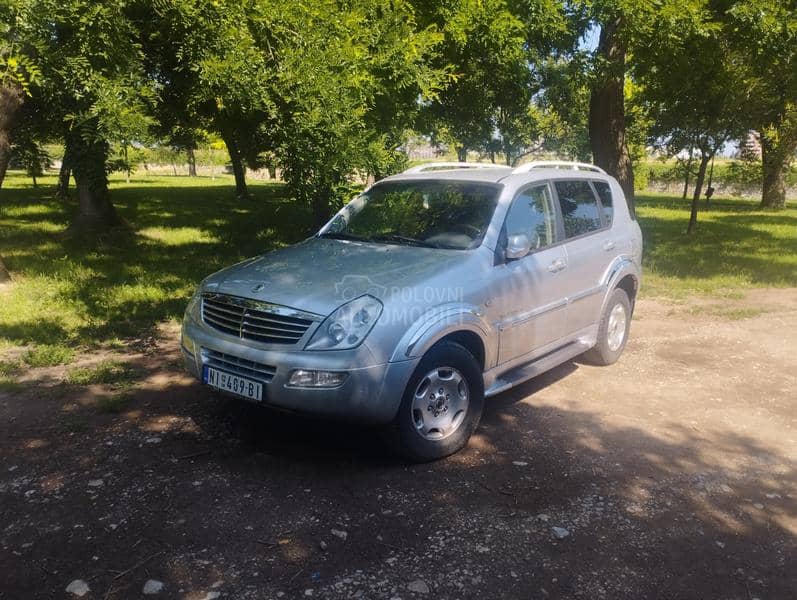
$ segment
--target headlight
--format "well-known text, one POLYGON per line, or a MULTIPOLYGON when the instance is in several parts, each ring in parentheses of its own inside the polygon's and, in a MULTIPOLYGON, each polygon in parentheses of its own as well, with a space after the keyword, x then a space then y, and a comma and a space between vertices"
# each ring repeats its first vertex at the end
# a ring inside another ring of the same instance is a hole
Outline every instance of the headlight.
POLYGON ((364 295, 353 300, 335 310, 319 327, 305 349, 318 350, 333 350, 350 349, 359 345, 371 330, 382 312, 382 303, 372 296, 364 295))

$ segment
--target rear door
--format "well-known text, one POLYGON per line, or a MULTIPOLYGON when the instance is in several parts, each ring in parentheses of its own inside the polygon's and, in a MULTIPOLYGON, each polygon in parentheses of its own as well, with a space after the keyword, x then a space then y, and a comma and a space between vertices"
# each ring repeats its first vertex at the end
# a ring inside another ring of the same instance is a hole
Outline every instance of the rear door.
POLYGON ((593 184, 586 179, 556 180, 554 186, 562 225, 568 264, 566 275, 562 281, 568 301, 566 328, 569 334, 573 334, 595 323, 598 319, 604 294, 603 279, 616 254, 616 241, 612 238, 611 213, 604 211, 593 184))
POLYGON ((556 220, 556 210, 550 183, 536 183, 521 191, 513 201, 506 218, 503 235, 526 234, 532 242, 531 252, 523 258, 503 262, 495 267, 494 294, 500 319, 498 326, 500 334, 499 363, 503 363, 556 342, 565 334, 566 314, 565 288, 560 285, 561 276, 566 270, 567 258, 563 244, 559 243, 559 231, 556 220))

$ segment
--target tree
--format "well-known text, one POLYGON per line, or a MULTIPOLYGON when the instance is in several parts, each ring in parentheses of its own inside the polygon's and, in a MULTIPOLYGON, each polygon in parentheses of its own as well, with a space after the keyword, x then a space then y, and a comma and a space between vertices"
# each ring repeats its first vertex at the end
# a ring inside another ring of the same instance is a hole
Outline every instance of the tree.
POLYGON ((351 176, 370 174, 380 177, 395 170, 404 162, 398 150, 419 109, 418 99, 433 100, 445 77, 445 71, 428 65, 429 55, 441 38, 433 29, 416 26, 413 8, 404 1, 396 1, 386 5, 378 0, 361 0, 349 3, 344 10, 333 0, 313 2, 294 2, 280 12, 280 23, 272 23, 271 37, 258 37, 258 43, 266 50, 268 40, 277 55, 280 66, 275 84, 276 136, 279 141, 276 157, 291 188, 298 198, 311 204, 316 225, 321 224, 356 184, 351 176))
POLYGON ((27 0, 29 25, 24 43, 29 54, 41 70, 40 81, 32 88, 30 101, 44 117, 39 121, 49 124, 52 134, 64 138, 67 156, 77 185, 79 208, 71 227, 79 229, 101 230, 120 222, 110 198, 106 171, 111 139, 125 134, 125 123, 137 123, 146 118, 149 82, 143 78, 138 31, 133 18, 133 4, 124 0, 111 0, 99 3, 88 0, 27 0))
POLYGON ((655 3, 644 0, 594 0, 590 5, 591 26, 600 28, 599 42, 594 56, 589 117, 589 134, 594 162, 616 177, 627 195, 634 195, 632 135, 629 139, 628 93, 625 76, 637 61, 649 55, 644 49, 651 48, 666 52, 668 46, 687 34, 701 21, 706 0, 661 0, 655 3))
POLYGON ((224 142, 229 153, 238 197, 247 197, 246 168, 259 166, 258 157, 261 152, 273 149, 274 81, 279 68, 277 51, 280 43, 274 37, 283 7, 282 3, 266 0, 244 3, 233 0, 163 0, 154 6, 156 17, 145 24, 145 41, 148 73, 161 86, 156 112, 161 130, 167 132, 203 129, 218 134, 224 142))
POLYGON ((763 177, 761 205, 766 208, 785 208, 785 178, 797 150, 797 3, 793 0, 741 0, 733 3, 722 16, 729 34, 733 59, 745 68, 743 86, 751 92, 746 111, 750 116, 751 124, 761 135, 763 177))
MULTIPOLYGON (((663 47, 652 38, 646 45, 638 44, 634 62, 634 76, 641 86, 638 100, 651 120, 650 144, 665 148, 670 156, 698 150, 699 160, 687 233, 693 233, 696 228, 698 207, 708 166, 718 151, 730 140, 739 139, 745 130, 745 108, 749 101, 749 94, 744 87, 743 73, 732 58, 728 40, 712 12, 705 11, 700 19, 691 20, 691 28, 682 28, 679 37, 663 47)), ((671 24, 663 23, 660 27, 665 30, 671 24)), ((667 19, 668 15, 661 15, 659 19, 667 19)), ((660 21, 651 23, 656 27, 660 21)))
POLYGON ((460 0, 453 2, 416 2, 420 22, 425 25, 433 25, 443 33, 443 43, 432 59, 433 65, 450 71, 450 82, 440 93, 437 99, 426 106, 419 128, 445 141, 452 141, 460 160, 466 160, 469 149, 494 154, 498 151, 504 155, 504 162, 511 164, 527 153, 539 148, 547 116, 535 102, 535 96, 542 90, 541 65, 554 50, 574 45, 575 37, 570 31, 564 4, 555 0, 516 1, 512 0, 460 0))
POLYGON ((25 53, 24 38, 29 16, 27 4, 19 0, 7 0, 0 5, 0 80, 0 188, 2 186, 11 156, 13 132, 19 118, 19 114, 27 96, 30 96, 30 85, 35 82, 39 75, 39 68, 25 53))
POLYGON ((634 197, 634 179, 632 162, 626 138, 626 129, 624 83, 628 42, 625 36, 628 16, 621 11, 608 11, 601 21, 601 34, 596 52, 595 79, 591 91, 589 117, 589 135, 594 163, 602 168, 617 179, 627 197, 634 197))

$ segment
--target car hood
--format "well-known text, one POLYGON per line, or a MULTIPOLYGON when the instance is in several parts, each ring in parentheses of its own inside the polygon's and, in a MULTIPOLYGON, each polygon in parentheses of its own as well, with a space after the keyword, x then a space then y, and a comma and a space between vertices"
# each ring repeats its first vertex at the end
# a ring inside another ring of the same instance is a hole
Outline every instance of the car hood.
POLYGON ((344 303, 364 294, 371 294, 386 304, 393 297, 415 286, 434 285, 431 281, 449 267, 466 260, 468 252, 452 250, 355 242, 327 239, 312 238, 307 241, 253 258, 218 272, 205 281, 204 290, 261 300, 294 308, 319 315, 327 315, 344 303))

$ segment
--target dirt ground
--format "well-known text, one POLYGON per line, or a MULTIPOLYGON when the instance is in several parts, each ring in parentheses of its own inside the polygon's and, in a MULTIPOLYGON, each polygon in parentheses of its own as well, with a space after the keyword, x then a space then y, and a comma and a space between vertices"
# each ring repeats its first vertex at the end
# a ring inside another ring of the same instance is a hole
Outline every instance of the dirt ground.
POLYGON ((24 393, 0 393, 0 599, 63 598, 73 580, 83 580, 89 589, 84 599, 138 598, 150 578, 164 585, 157 597, 195 600, 219 598, 652 598, 797 599, 797 290, 760 290, 743 299, 679 304, 641 299, 627 350, 618 364, 604 369, 573 362, 490 401, 479 430, 466 451, 430 465, 407 465, 390 458, 372 432, 275 414, 209 392, 180 372, 175 331, 166 330, 162 339, 144 340, 127 359, 143 371, 128 404, 117 415, 98 410, 97 400, 109 393, 102 387, 80 388, 62 383, 63 368, 30 371, 24 393))

